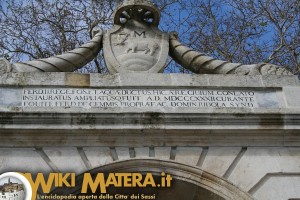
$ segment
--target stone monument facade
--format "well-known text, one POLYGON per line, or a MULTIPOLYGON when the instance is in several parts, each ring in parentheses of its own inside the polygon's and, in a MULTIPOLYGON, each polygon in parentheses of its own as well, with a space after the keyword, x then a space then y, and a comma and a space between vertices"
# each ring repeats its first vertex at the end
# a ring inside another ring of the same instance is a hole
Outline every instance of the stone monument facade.
POLYGON ((154 4, 145 0, 128 0, 119 5, 114 15, 114 27, 107 31, 99 30, 91 41, 74 50, 58 56, 21 63, 10 63, 2 58, 0 65, 0 172, 15 171, 36 173, 65 172, 75 172, 79 175, 87 171, 94 173, 102 171, 124 172, 124 170, 138 172, 148 171, 157 174, 164 172, 171 174, 174 178, 175 186, 169 190, 157 193, 156 199, 246 199, 275 200, 300 198, 300 84, 298 78, 285 69, 266 63, 246 65, 218 60, 188 48, 179 42, 177 33, 162 33, 158 28, 160 13, 154 4), (77 74, 72 71, 83 66, 95 56, 103 48, 110 75, 92 74, 77 74), (162 74, 168 55, 184 67, 196 74, 162 74))

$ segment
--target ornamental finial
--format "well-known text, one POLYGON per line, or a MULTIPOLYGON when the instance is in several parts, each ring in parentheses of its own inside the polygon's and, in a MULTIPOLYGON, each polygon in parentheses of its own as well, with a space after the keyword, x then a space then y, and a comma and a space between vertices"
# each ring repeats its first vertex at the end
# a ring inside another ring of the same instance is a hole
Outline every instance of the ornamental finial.
POLYGON ((152 1, 146 0, 126 0, 121 3, 118 6, 114 15, 114 24, 118 25, 122 25, 127 23, 129 20, 133 19, 139 21, 144 22, 148 24, 158 26, 160 19, 160 11, 157 7, 152 1))

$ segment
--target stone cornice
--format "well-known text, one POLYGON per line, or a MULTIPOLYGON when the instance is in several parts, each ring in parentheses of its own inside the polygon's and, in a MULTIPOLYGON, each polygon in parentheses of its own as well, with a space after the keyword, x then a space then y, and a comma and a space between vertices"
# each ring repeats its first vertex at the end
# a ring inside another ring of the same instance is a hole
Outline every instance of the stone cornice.
POLYGON ((117 114, 93 113, 70 114, 58 113, 1 113, 0 138, 0 146, 5 147, 62 146, 126 146, 130 145, 147 146, 162 146, 166 145, 173 146, 280 146, 300 146, 300 114, 226 114, 222 113, 216 114, 170 114, 148 113, 121 113, 117 114))
POLYGON ((5 147, 69 146, 167 146, 277 146, 300 146, 300 83, 296 76, 247 76, 225 75, 195 75, 173 74, 126 74, 108 75, 64 73, 12 73, 3 75, 0 79, 0 87, 6 95, 13 101, 17 98, 14 106, 7 105, 6 97, 0 97, 0 139, 0 146, 5 147), (210 107, 178 108, 169 107, 161 108, 135 108, 117 107, 113 108, 87 107, 23 107, 21 102, 22 88, 33 88, 60 88, 129 89, 149 88, 158 89, 182 89, 251 90, 257 93, 258 106, 250 108, 214 108, 210 107))
POLYGON ((226 75, 212 75, 204 74, 206 75, 184 74, 144 74, 140 73, 108 75, 96 74, 59 73, 8 73, 0 75, 0 86, 13 86, 17 87, 28 86, 51 86, 55 87, 59 86, 66 87, 108 87, 112 88, 115 87, 146 87, 207 87, 211 88, 213 87, 218 88, 222 87, 245 88, 281 88, 287 86, 300 86, 300 82, 297 76, 280 76, 274 75, 262 76, 258 75, 250 76, 226 75))

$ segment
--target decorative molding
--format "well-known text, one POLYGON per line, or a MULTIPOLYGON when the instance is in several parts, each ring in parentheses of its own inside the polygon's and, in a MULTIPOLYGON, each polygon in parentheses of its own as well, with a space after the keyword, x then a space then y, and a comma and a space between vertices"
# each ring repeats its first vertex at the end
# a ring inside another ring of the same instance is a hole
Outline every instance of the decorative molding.
POLYGON ((42 148, 36 148, 36 151, 41 157, 44 161, 53 171, 54 172, 60 172, 60 171, 56 165, 55 165, 44 151, 42 148))
POLYGON ((285 173, 279 172, 277 173, 268 173, 257 182, 248 192, 248 193, 252 195, 256 193, 256 191, 262 187, 270 178, 275 177, 300 177, 300 172, 298 173, 285 173))
POLYGON ((127 145, 132 146, 143 144, 149 146, 221 146, 300 146, 300 137, 299 133, 300 125, 300 115, 278 114, 224 114, 220 113, 210 114, 201 113, 195 114, 170 114, 156 113, 156 120, 153 120, 153 113, 143 114, 132 113, 106 114, 80 114, 76 113, 72 114, 54 113, 20 113, 2 112, 0 115, 0 145, 7 147, 27 147, 59 145, 72 146, 122 146, 127 145), (119 140, 120 136, 124 139, 119 140), (126 137, 122 136, 126 133, 126 137), (38 133, 39 137, 35 137, 38 133))
POLYGON ((239 153, 233 161, 223 176, 223 178, 224 178, 228 179, 238 164, 241 159, 245 153, 246 153, 247 149, 246 147, 243 147, 239 153))

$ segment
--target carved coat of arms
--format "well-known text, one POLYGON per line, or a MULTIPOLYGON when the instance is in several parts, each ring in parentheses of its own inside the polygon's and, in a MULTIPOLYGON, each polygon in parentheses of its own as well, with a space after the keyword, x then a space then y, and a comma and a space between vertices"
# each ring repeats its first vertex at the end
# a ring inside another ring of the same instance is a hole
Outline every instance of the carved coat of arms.
POLYGON ((154 26, 146 25, 137 21, 132 20, 123 26, 115 25, 113 29, 109 31, 107 31, 104 37, 104 52, 106 64, 109 70, 114 73, 139 72, 151 72, 149 73, 161 72, 164 68, 168 57, 169 45, 169 38, 168 34, 164 33, 159 30, 154 26))
POLYGON ((103 43, 103 48, 106 65, 111 73, 144 72, 155 73, 163 71, 167 61, 169 50, 169 35, 160 31, 158 28, 160 17, 160 12, 155 5, 150 2, 135 0, 129 0, 123 2, 116 11, 114 15, 114 27, 105 33, 103 43))

